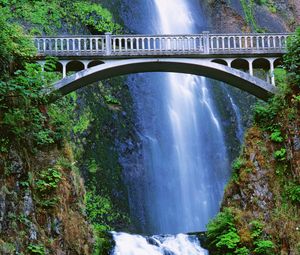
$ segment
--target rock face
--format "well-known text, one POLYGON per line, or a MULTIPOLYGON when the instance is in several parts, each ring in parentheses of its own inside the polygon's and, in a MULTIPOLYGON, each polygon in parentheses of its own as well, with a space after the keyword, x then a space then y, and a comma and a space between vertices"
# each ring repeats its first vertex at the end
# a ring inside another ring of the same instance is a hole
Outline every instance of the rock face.
MULTIPOLYGON (((260 5, 256 3, 260 1, 246 0, 236 0, 224 1, 226 0, 210 1, 206 0, 204 2, 207 12, 211 15, 207 15, 210 20, 211 26, 211 30, 215 32, 249 32, 258 29, 268 32, 277 32, 294 31, 296 27, 300 24, 300 0, 267 1, 267 3, 260 5)), ((200 4, 204 4, 202 0, 200 4)))
MULTIPOLYGON (((275 254, 287 254, 294 255, 299 254, 299 243, 300 241, 299 222, 300 198, 299 200, 300 168, 299 132, 300 120, 299 103, 290 100, 291 96, 287 96, 285 107, 281 109, 270 123, 265 124, 264 128, 255 126, 248 130, 242 152, 239 161, 238 168, 235 169, 232 179, 226 188, 222 208, 230 208, 233 210, 238 230, 241 240, 245 237, 245 233, 250 231, 249 226, 254 221, 259 221, 264 227, 263 232, 265 237, 271 239, 275 246, 275 254), (272 131, 267 131, 266 126, 271 127, 275 124, 280 130, 282 140, 272 140, 272 131)), ((254 245, 249 240, 242 244, 250 247, 254 245)), ((297 95, 300 90, 292 92, 297 95)))
POLYGON ((55 146, 44 152, 40 151, 35 155, 28 154, 20 151, 22 147, 11 148, 7 154, 0 154, 2 164, 0 166, 1 171, 0 180, 0 254, 6 255, 15 254, 30 254, 35 250, 39 250, 43 254, 73 254, 84 255, 91 254, 92 240, 89 226, 82 213, 84 189, 81 185, 80 177, 76 176, 72 170, 69 155, 62 150, 58 150, 55 146), (59 157, 64 163, 57 160, 59 157), (56 177, 58 181, 54 181, 56 177))

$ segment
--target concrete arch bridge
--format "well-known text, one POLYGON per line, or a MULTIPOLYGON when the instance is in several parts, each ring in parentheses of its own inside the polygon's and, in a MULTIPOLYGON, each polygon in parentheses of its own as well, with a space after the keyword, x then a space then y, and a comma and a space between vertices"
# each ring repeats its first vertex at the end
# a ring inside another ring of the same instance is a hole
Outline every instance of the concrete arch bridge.
POLYGON ((44 66, 46 56, 55 56, 60 60, 57 68, 63 75, 63 79, 53 84, 53 93, 64 95, 93 82, 116 76, 141 72, 173 72, 193 74, 203 76, 222 81, 252 94, 257 97, 265 100, 276 92, 274 73, 274 68, 280 64, 283 55, 286 51, 287 33, 275 34, 211 34, 206 31, 201 34, 189 35, 116 35, 108 34, 97 36, 74 36, 38 37, 34 39, 38 52, 38 62, 44 66), (264 70, 265 77, 257 78, 255 70, 264 70), (76 72, 68 77, 68 72, 76 72))

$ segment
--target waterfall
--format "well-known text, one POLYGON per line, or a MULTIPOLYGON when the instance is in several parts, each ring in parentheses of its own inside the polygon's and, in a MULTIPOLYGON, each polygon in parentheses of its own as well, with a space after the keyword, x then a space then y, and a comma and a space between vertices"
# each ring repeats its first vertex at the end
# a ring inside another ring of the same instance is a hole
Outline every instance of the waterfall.
MULTIPOLYGON (((142 144, 142 158, 140 164, 144 172, 141 182, 143 193, 138 200, 133 203, 143 203, 145 227, 144 232, 153 234, 158 233, 177 233, 203 231, 210 218, 217 213, 222 195, 224 186, 228 176, 228 164, 226 150, 221 125, 210 94, 208 81, 204 78, 190 75, 176 74, 162 74, 156 76, 156 80, 150 79, 153 84, 147 85, 146 90, 140 86, 131 86, 136 101, 142 144)), ((154 11, 151 9, 156 21, 154 34, 187 34, 197 33, 195 16, 200 14, 193 11, 193 7, 185 0, 153 0, 154 11)), ((139 192, 137 187, 133 192, 139 192)))
POLYGON ((196 236, 190 236, 182 234, 179 234, 175 236, 159 236, 145 237, 138 235, 131 235, 124 233, 113 233, 116 242, 116 246, 114 250, 114 255, 203 255, 207 254, 205 250, 200 247, 199 241, 196 236))
MULTIPOLYGON (((229 176, 229 166, 222 125, 210 93, 210 82, 205 78, 191 75, 167 73, 141 74, 129 77, 129 88, 134 101, 137 121, 137 133, 140 139, 139 150, 131 159, 123 160, 124 170, 127 174, 127 182, 132 216, 137 220, 140 231, 146 234, 174 234, 204 231, 208 222, 219 210, 219 204, 222 198, 224 188, 229 176)), ((187 34, 200 33, 199 27, 205 27, 204 17, 197 1, 191 0, 152 0, 147 2, 148 12, 141 15, 148 18, 148 26, 142 25, 143 31, 139 30, 139 24, 135 24, 135 29, 141 33, 168 34, 187 34)), ((140 254, 205 254, 198 244, 193 246, 196 252, 183 252, 163 253, 161 249, 168 241, 177 242, 182 241, 183 236, 170 236, 166 239, 160 240, 158 245, 149 244, 145 237, 120 233, 114 233, 116 244, 115 255, 140 254), (140 253, 135 253, 126 249, 122 243, 128 242, 128 249, 141 247, 140 253)), ((192 242, 188 237, 184 236, 186 243, 192 242)))
POLYGON ((237 122, 236 131, 236 136, 240 143, 242 144, 244 136, 244 128, 242 122, 242 116, 239 108, 235 103, 227 88, 225 87, 223 87, 224 90, 226 94, 229 99, 229 102, 232 108, 234 114, 236 118, 236 124, 237 122))

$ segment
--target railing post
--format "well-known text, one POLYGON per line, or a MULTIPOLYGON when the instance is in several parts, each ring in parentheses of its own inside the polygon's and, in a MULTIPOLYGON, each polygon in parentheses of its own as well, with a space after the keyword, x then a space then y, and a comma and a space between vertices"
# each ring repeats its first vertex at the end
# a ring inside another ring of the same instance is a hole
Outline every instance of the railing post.
POLYGON ((111 37, 112 33, 108 32, 106 33, 105 34, 106 50, 106 55, 111 55, 112 51, 111 37))
POLYGON ((202 32, 204 40, 203 39, 204 46, 203 44, 204 48, 204 52, 205 54, 209 54, 210 50, 209 35, 209 31, 203 31, 203 34, 202 32))

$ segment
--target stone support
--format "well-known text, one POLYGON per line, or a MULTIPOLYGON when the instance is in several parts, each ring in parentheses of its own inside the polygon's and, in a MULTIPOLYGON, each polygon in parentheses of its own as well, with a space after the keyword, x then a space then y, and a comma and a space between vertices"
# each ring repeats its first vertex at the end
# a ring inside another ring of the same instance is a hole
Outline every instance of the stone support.
POLYGON ((63 78, 65 78, 67 74, 67 64, 71 61, 67 60, 61 60, 59 61, 62 65, 62 70, 63 78))
MULTIPOLYGON (((105 33, 105 41, 106 55, 109 55, 107 56, 111 55, 112 50, 111 37, 111 33, 105 33)), ((114 43, 115 45, 115 41, 114 39, 114 43)))

